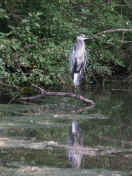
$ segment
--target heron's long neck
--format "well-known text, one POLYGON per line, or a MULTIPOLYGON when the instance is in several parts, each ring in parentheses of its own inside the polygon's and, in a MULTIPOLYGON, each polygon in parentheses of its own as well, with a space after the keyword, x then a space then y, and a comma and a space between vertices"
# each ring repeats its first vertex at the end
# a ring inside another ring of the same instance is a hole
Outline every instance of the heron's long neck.
POLYGON ((82 48, 85 49, 85 44, 84 40, 77 40, 77 44, 78 48, 82 48))
POLYGON ((77 40, 76 51, 76 56, 78 59, 84 55, 85 51, 85 42, 82 40, 77 40))

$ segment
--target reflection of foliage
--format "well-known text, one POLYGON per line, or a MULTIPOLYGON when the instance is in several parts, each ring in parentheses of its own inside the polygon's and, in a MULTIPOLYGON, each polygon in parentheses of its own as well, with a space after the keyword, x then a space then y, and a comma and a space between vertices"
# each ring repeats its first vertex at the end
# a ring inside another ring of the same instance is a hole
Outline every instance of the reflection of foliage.
MULTIPOLYGON (((60 1, 50 2, 47 0, 32 1, 34 0, 16 0, 14 1, 11 0, 7 1, 2 1, 0 8, 0 25, 2 26, 0 30, 0 67, 1 75, 0 79, 11 85, 15 84, 19 85, 29 85, 30 82, 47 86, 58 86, 62 85, 68 87, 69 83, 68 58, 69 51, 73 42, 72 39, 78 33, 94 34, 108 29, 125 28, 131 28, 132 25, 131 20, 131 14, 129 8, 125 5, 126 1, 121 3, 115 2, 107 3, 105 0, 100 2, 96 0, 92 2, 87 1, 83 2, 81 0, 77 1, 60 1)), ((86 42, 88 52, 88 56, 86 80, 100 78, 105 78, 114 74, 118 74, 122 71, 129 73, 131 73, 131 49, 128 40, 131 40, 131 34, 124 32, 117 32, 101 35, 93 41, 86 42)))
POLYGON ((128 8, 132 9, 132 2, 129 0, 124 0, 124 1, 128 8))

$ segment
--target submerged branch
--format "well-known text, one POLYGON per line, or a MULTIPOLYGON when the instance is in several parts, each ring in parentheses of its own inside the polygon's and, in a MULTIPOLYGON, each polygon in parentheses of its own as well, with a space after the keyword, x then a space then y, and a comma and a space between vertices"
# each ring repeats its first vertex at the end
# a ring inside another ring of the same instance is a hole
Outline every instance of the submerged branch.
POLYGON ((80 146, 71 146, 63 144, 58 144, 58 143, 54 141, 50 141, 36 142, 34 140, 26 138, 20 138, 22 137, 16 138, 0 137, 0 149, 17 148, 33 149, 36 150, 43 150, 50 147, 57 148, 64 148, 66 150, 70 149, 69 150, 73 149, 75 151, 80 153, 84 155, 91 156, 103 156, 107 154, 115 154, 123 152, 132 152, 132 149, 126 149, 110 147, 100 146, 93 147, 87 146, 86 147, 80 146))

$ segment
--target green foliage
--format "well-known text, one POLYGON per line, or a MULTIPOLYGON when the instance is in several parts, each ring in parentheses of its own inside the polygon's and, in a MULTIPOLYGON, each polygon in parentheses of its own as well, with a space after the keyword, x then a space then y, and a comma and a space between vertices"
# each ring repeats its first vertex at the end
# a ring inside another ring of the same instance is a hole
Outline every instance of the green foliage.
MULTIPOLYGON (((0 79, 9 84, 20 86, 27 85, 33 83, 45 86, 68 87, 70 83, 70 76, 68 62, 68 57, 73 41, 78 33, 83 33, 91 35, 110 29, 125 28, 132 28, 131 15, 131 11, 128 5, 129 1, 106 1, 102 0, 100 1, 96 0, 92 1, 88 0, 83 1, 81 0, 70 1, 66 0, 60 1, 38 0, 40 1, 26 0, 19 0, 11 1, 13 0, 6 1, 6 0, 1 3, 0 10, 0 68, 1 74, 0 79), (2 26, 4 22, 4 28, 2 26)), ((86 80, 93 79, 100 77, 104 79, 120 72, 120 68, 131 75, 132 67, 131 57, 131 47, 128 41, 132 40, 131 34, 124 32, 113 32, 98 36, 96 39, 86 42, 87 52, 88 50, 88 56, 86 74, 86 80), (126 68, 130 65, 128 69, 126 68)))
POLYGON ((56 46, 55 42, 50 38, 46 38, 44 35, 41 39, 42 32, 40 28, 40 21, 41 21, 40 17, 41 13, 29 13, 26 19, 22 19, 18 27, 10 26, 11 32, 7 34, 1 34, 1 61, 2 62, 1 69, 3 78, 5 78, 8 83, 13 84, 21 85, 27 82, 28 83, 32 82, 38 84, 40 83, 46 85, 58 85, 61 80, 65 71, 65 67, 63 67, 67 65, 66 57, 64 52, 64 48, 65 42, 62 42, 61 45, 56 46), (5 65, 5 69, 3 68, 5 65))

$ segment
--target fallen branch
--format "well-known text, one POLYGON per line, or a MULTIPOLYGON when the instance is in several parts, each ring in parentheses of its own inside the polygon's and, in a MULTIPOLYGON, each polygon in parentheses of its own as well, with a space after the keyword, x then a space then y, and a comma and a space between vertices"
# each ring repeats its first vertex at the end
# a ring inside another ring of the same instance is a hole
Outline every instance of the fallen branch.
POLYGON ((40 94, 35 96, 27 97, 18 98, 17 101, 28 101, 35 100, 41 98, 45 96, 57 96, 70 97, 81 100, 88 104, 89 105, 93 106, 91 107, 95 106, 95 105, 94 101, 86 98, 81 95, 77 95, 73 93, 67 92, 48 92, 42 88, 36 85, 32 84, 32 86, 38 90, 39 90, 40 94))
POLYGON ((13 88, 11 89, 15 88, 17 89, 19 88, 15 85, 11 85, 1 82, 0 81, 0 85, 4 87, 13 88))
POLYGON ((65 92, 52 92, 42 91, 44 92, 40 94, 35 96, 26 97, 18 98, 17 101, 28 101, 35 100, 41 98, 45 96, 59 96, 70 97, 81 100, 88 104, 89 105, 95 105, 94 101, 86 98, 80 95, 77 95, 73 93, 65 92))
POLYGON ((41 94, 45 93, 46 91, 42 88, 34 84, 32 84, 32 87, 36 88, 41 94))

